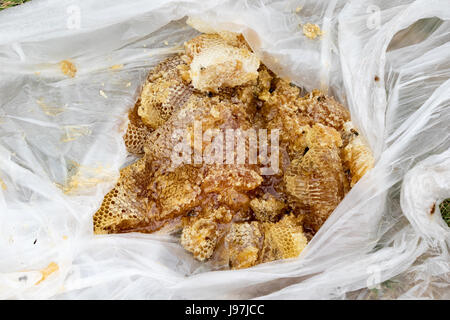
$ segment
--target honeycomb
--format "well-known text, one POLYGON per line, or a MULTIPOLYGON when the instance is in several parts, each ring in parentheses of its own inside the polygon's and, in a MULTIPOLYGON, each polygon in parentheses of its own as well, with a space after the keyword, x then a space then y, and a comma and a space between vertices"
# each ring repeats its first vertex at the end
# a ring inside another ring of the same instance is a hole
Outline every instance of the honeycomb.
POLYGON ((141 158, 122 169, 116 186, 106 194, 100 207, 93 217, 95 233, 154 232, 179 234, 181 245, 199 261, 209 261, 218 268, 240 269, 271 261, 297 257, 350 189, 375 164, 372 155, 362 136, 352 124, 349 112, 333 98, 317 90, 307 92, 279 77, 261 63, 240 34, 224 31, 215 33, 197 21, 189 21, 205 32, 184 44, 185 52, 167 58, 150 71, 135 105, 129 112, 129 124, 123 139, 127 150, 141 158), (269 133, 279 129, 279 170, 272 174, 264 174, 261 162, 237 163, 236 159, 250 154, 250 142, 245 142, 242 149, 226 153, 226 160, 222 148, 225 138, 207 136, 213 131, 224 132, 229 129, 252 130, 265 129, 269 133), (198 135, 203 138, 200 145, 195 142, 198 135), (174 155, 183 160, 173 163, 174 155))
POLYGON ((188 251, 192 253, 197 260, 203 261, 211 257, 215 249, 218 237, 217 226, 211 219, 201 218, 195 221, 191 224, 185 225, 182 231, 181 239, 181 243, 184 248, 188 251))
POLYGON ((227 249, 222 252, 227 256, 220 259, 227 259, 230 268, 236 269, 247 268, 257 264, 262 246, 262 244, 264 237, 261 231, 261 223, 254 221, 250 222, 232 223, 230 229, 225 238, 225 248, 227 249))
POLYGON ((167 59, 156 68, 148 77, 148 79, 142 90, 141 97, 141 102, 138 108, 138 114, 141 118, 143 123, 151 128, 155 129, 167 121, 177 108, 181 108, 188 100, 192 92, 192 86, 183 81, 182 65, 184 64, 181 56, 177 55, 167 59))
POLYGON ((73 62, 66 60, 64 60, 59 63, 59 65, 62 72, 62 73, 72 78, 74 78, 77 72, 77 69, 73 62))
POLYGON ((132 228, 134 229, 139 228, 142 222, 147 222, 149 218, 147 214, 147 209, 150 203, 149 199, 140 196, 143 186, 139 182, 142 180, 145 173, 145 158, 141 158, 136 162, 128 166, 121 170, 119 180, 115 187, 105 195, 103 202, 100 208, 93 217, 95 233, 113 233, 132 228))
POLYGON ((344 125, 345 130, 348 135, 348 142, 343 150, 343 156, 344 164, 350 171, 351 180, 350 181, 351 187, 353 187, 365 173, 371 169, 374 165, 374 160, 371 151, 368 147, 363 138, 353 126, 352 122, 346 122, 344 125))
POLYGON ((303 250, 307 244, 307 239, 303 232, 302 221, 303 217, 291 215, 284 215, 282 219, 275 223, 264 223, 263 227, 264 229, 264 243, 260 254, 262 262, 268 262, 281 259, 296 258, 303 250))
POLYGON ((128 152, 134 154, 139 155, 144 153, 144 147, 146 144, 150 134, 153 130, 153 129, 144 124, 137 112, 140 105, 140 98, 136 104, 134 108, 129 112, 129 121, 128 125, 127 130, 123 138, 128 152))
POLYGON ((258 76, 258 70, 260 63, 259 59, 246 47, 239 47, 228 44, 238 41, 230 40, 230 36, 225 39, 218 34, 203 34, 185 43, 185 50, 190 66, 189 74, 192 81, 193 86, 201 91, 209 91, 216 92, 223 87, 234 87, 248 83, 256 80, 258 76))
POLYGON ((287 206, 284 202, 276 198, 270 194, 265 194, 265 196, 252 199, 250 202, 250 206, 257 220, 263 222, 272 222, 277 221, 284 212, 287 206))
POLYGON ((299 154, 292 161, 284 176, 286 190, 292 205, 297 213, 303 214, 305 227, 317 232, 321 226, 343 198, 348 190, 348 179, 344 171, 339 149, 342 145, 341 135, 333 128, 318 123, 310 127, 305 128, 306 135, 305 139, 307 148, 303 154, 299 154))

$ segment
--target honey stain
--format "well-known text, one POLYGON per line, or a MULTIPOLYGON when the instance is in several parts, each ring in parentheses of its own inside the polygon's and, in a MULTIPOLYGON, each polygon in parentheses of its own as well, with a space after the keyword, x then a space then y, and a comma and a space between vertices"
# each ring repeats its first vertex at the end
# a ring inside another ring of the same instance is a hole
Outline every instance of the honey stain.
POLYGON ((40 106, 44 113, 50 116, 55 116, 63 112, 64 112, 64 108, 60 107, 51 106, 45 103, 42 97, 35 102, 40 106))
POLYGON ((97 184, 113 181, 115 177, 107 168, 103 166, 91 167, 82 165, 74 161, 71 161, 69 169, 69 174, 70 176, 67 180, 64 185, 56 184, 56 186, 62 190, 66 195, 78 194, 81 192, 89 192, 90 189, 99 185, 97 184), (70 174, 71 171, 75 173, 70 174))
POLYGON ((0 186, 2 190, 6 190, 7 188, 7 187, 4 181, 0 178, 0 186))
POLYGON ((64 128, 66 132, 65 133, 61 138, 61 142, 68 142, 73 141, 83 136, 91 135, 91 131, 88 127, 84 126, 65 126, 64 128))
POLYGON ((111 66, 110 69, 113 70, 118 70, 123 68, 125 66, 122 64, 118 64, 111 66))
POLYGON ((55 262, 51 262, 45 269, 40 270, 40 271, 42 275, 41 279, 34 285, 39 285, 39 284, 47 279, 50 275, 59 270, 59 266, 55 262))

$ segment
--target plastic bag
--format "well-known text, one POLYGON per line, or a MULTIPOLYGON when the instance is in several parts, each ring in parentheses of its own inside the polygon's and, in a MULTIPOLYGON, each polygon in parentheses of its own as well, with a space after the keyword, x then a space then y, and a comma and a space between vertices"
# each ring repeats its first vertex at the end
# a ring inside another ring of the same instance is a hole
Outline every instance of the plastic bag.
POLYGON ((439 220, 438 202, 450 195, 449 163, 450 33, 450 9, 446 1, 245 1, 134 1, 130 3, 102 0, 77 2, 61 0, 35 1, 0 12, 0 298, 190 298, 194 299, 263 298, 301 299, 312 298, 371 298, 375 289, 379 298, 449 298, 449 228, 439 220), (134 103, 138 89, 150 68, 167 55, 181 50, 183 42, 199 33, 185 24, 185 16, 200 18, 213 28, 241 32, 264 63, 278 74, 307 89, 320 88, 335 96, 350 109, 353 121, 367 138, 376 158, 376 166, 355 185, 297 259, 267 263, 249 269, 226 271, 210 271, 207 264, 196 262, 172 236, 138 233, 93 236, 92 215, 100 205, 104 195, 115 183, 120 167, 133 160, 126 153, 122 138, 126 125, 126 112, 134 103), (307 39, 298 24, 317 23, 325 33, 320 40, 307 39), (62 74, 58 63, 62 60, 72 60, 78 71, 73 79, 62 74), (386 281, 401 283, 395 290, 385 290, 386 281))

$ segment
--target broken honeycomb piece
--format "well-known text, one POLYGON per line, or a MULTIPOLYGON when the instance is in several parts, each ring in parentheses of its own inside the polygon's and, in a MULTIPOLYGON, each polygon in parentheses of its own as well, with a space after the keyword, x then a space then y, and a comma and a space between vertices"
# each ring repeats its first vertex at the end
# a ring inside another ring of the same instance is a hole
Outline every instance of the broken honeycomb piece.
POLYGON ((197 207, 196 210, 192 210, 184 220, 181 238, 181 244, 187 251, 191 252, 196 259, 203 261, 210 258, 213 254, 220 237, 224 231, 223 225, 224 226, 230 223, 233 217, 233 211, 223 206, 216 208, 214 203, 207 201, 202 206, 197 207))
POLYGON ((180 109, 188 100, 192 92, 192 87, 184 82, 182 76, 177 67, 184 63, 179 54, 167 59, 155 68, 148 77, 148 81, 143 87, 141 95, 141 102, 138 108, 138 113, 144 123, 154 129, 157 128, 170 118, 174 111, 180 109))
POLYGON ((252 222, 233 223, 230 228, 230 229, 225 238, 225 245, 229 266, 234 269, 238 269, 250 267, 257 263, 259 256, 259 252, 261 248, 263 240, 263 236, 260 229, 260 224, 254 221, 252 222))
POLYGON ((100 208, 95 214, 93 218, 94 222, 94 230, 96 234, 119 232, 130 229, 139 227, 142 222, 148 222, 147 214, 150 203, 149 199, 139 196, 143 191, 146 186, 139 183, 145 173, 145 159, 143 158, 121 170, 119 180, 114 188, 106 194, 100 208))
POLYGON ((147 76, 147 82, 152 82, 158 79, 168 77, 166 78, 170 78, 176 75, 177 69, 179 66, 184 64, 184 62, 181 55, 176 54, 171 56, 170 56, 163 60, 159 62, 156 66, 152 68, 147 76))
POLYGON ((295 258, 300 254, 307 245, 307 241, 306 237, 303 233, 302 222, 302 216, 297 217, 292 214, 288 215, 284 215, 282 219, 275 223, 264 223, 263 227, 264 233, 264 243, 261 255, 262 259, 262 262, 268 262, 281 259, 295 258))
POLYGON ((289 195, 296 212, 306 215, 304 221, 306 226, 314 232, 318 230, 342 199, 348 190, 348 182, 343 169, 341 160, 339 147, 342 143, 341 138, 335 129, 317 124, 307 131, 307 147, 306 154, 300 154, 292 161, 288 170, 285 174, 284 179, 287 194, 289 195))
POLYGON ((237 33, 224 30, 220 30, 212 28, 208 23, 206 23, 200 19, 195 17, 189 17, 186 22, 190 26, 199 31, 206 34, 217 34, 228 44, 232 46, 239 47, 244 47, 249 48, 242 34, 237 33))
POLYGON ((135 154, 144 154, 144 147, 149 139, 149 135, 154 130, 143 123, 137 112, 138 108, 140 104, 140 98, 136 104, 134 108, 130 110, 129 115, 129 121, 128 125, 127 130, 123 138, 128 152, 135 154))
POLYGON ((277 79, 271 83, 272 89, 272 93, 265 93, 263 98, 265 102, 261 111, 264 116, 267 129, 280 129, 280 143, 282 148, 286 149, 290 157, 294 157, 297 153, 301 152, 305 149, 306 145, 303 137, 305 132, 303 127, 311 123, 310 118, 304 115, 298 111, 297 103, 300 98, 300 89, 284 80, 277 79))
POLYGON ((374 159, 372 153, 370 149, 365 142, 358 132, 353 126, 351 122, 347 122, 344 126, 345 128, 345 132, 348 133, 349 138, 347 139, 349 140, 343 150, 343 160, 345 165, 350 171, 351 178, 350 185, 352 187, 358 182, 361 177, 365 175, 368 171, 374 167, 374 159))
POLYGON ((257 92, 258 98, 261 101, 266 101, 270 95, 270 91, 272 82, 274 78, 273 74, 271 73, 269 69, 263 65, 261 65, 258 74, 257 86, 258 90, 257 92))
POLYGON ((180 166, 172 172, 162 172, 156 175, 155 179, 151 181, 151 183, 148 188, 156 202, 159 204, 160 209, 160 218, 166 218, 172 215, 178 215, 183 213, 194 207, 198 204, 198 196, 201 194, 199 170, 192 166, 180 166))
POLYGON ((323 125, 319 123, 314 125, 310 128, 306 127, 305 129, 306 133, 305 139, 307 145, 309 149, 318 148, 318 147, 325 148, 333 149, 338 148, 342 146, 342 141, 341 136, 334 128, 323 125))
POLYGON ((344 123, 350 120, 350 116, 349 111, 345 108, 332 97, 327 96, 318 90, 313 90, 312 92, 307 94, 296 102, 298 108, 304 115, 306 117, 310 119, 310 125, 317 123, 332 127, 338 131, 342 131, 343 129, 344 123))
POLYGON ((181 229, 181 216, 197 204, 200 189, 197 184, 197 173, 194 168, 187 166, 178 168, 173 172, 153 172, 148 160, 145 156, 136 162, 121 170, 119 180, 114 188, 106 195, 100 208, 94 215, 94 233, 112 233, 138 231, 145 232, 153 232, 163 229, 167 232, 181 229))
POLYGON ((284 80, 278 79, 272 84, 273 92, 265 97, 265 102, 262 110, 268 129, 273 129, 277 128, 281 130, 280 136, 280 140, 282 144, 286 145, 290 156, 294 156, 296 152, 301 152, 306 147, 304 139, 304 127, 308 125, 313 126, 316 122, 333 128, 342 133, 344 124, 350 119, 350 115, 347 109, 346 109, 333 98, 325 95, 320 90, 315 90, 300 97, 301 92, 299 88, 284 80))
POLYGON ((218 194, 218 201, 222 204, 227 205, 228 207, 236 212, 243 211, 248 212, 245 216, 249 215, 248 210, 250 202, 250 197, 244 192, 236 190, 232 188, 228 188, 230 189, 225 189, 221 190, 218 194))
POLYGON ((200 118, 206 115, 209 104, 204 101, 205 99, 196 95, 192 95, 187 103, 174 113, 174 115, 152 132, 149 136, 147 143, 144 148, 145 153, 154 159, 170 163, 175 145, 180 141, 174 139, 174 133, 178 130, 183 131, 193 125, 194 121, 198 118, 200 118))
POLYGON ((129 124, 124 139, 127 150, 131 153, 140 154, 144 153, 144 146, 149 143, 150 134, 158 127, 170 118, 171 114, 182 107, 188 100, 192 92, 192 87, 183 82, 176 69, 183 63, 179 55, 175 55, 166 59, 160 63, 151 71, 147 77, 147 81, 134 108, 129 113, 129 124), (140 101, 144 98, 144 102, 140 101))
POLYGON ((241 47, 236 47, 229 44, 219 34, 203 34, 185 43, 185 47, 186 55, 189 57, 190 75, 194 88, 204 92, 218 92, 219 88, 226 87, 234 87, 248 83, 256 80, 258 76, 259 60, 249 49, 241 47))
POLYGON ((223 189, 234 188, 235 190, 246 191, 255 189, 256 187, 260 185, 263 179, 256 171, 243 165, 213 165, 208 171, 202 183, 202 186, 205 192, 218 192, 223 189))
POLYGON ((374 167, 374 159, 370 150, 361 137, 357 137, 352 139, 348 145, 344 149, 343 154, 345 163, 348 167, 350 171, 351 175, 351 187, 353 187, 367 172, 374 167))
MULTIPOLYGON (((219 95, 211 97, 207 95, 195 93, 191 95, 187 103, 181 109, 176 111, 170 119, 150 134, 148 142, 146 145, 146 153, 157 159, 171 162, 172 156, 175 147, 185 136, 193 151, 197 146, 194 143, 194 123, 201 124, 202 137, 208 129, 215 130, 219 128, 241 128, 245 130, 251 126, 250 117, 244 104, 238 101, 232 102, 230 97, 219 95), (174 134, 178 131, 182 131, 184 135, 177 137, 180 139, 174 139, 174 134)), ((205 138, 201 146, 203 152, 210 146, 212 141, 208 142, 205 138)), ((209 153, 205 153, 204 159, 209 159, 209 153)))
POLYGON ((267 199, 259 198, 255 198, 250 201, 250 206, 254 214, 256 219, 261 222, 273 222, 277 221, 287 207, 285 203, 271 195, 265 194, 267 199))
POLYGON ((200 218, 190 225, 185 226, 182 231, 181 238, 181 244, 187 251, 191 252, 196 259, 203 261, 211 257, 214 251, 217 241, 218 237, 217 224, 213 221, 209 219, 200 218))

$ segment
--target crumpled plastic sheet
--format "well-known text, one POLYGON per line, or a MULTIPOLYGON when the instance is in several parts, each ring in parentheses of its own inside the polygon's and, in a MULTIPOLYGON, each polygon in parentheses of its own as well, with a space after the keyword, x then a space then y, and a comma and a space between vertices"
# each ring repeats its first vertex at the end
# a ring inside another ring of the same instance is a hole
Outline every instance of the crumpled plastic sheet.
POLYGON ((228 299, 235 298, 292 299, 449 298, 449 229, 440 217, 439 202, 450 196, 450 111, 450 8, 446 0, 422 1, 321 1, 317 0, 277 1, 137 1, 88 0, 81 2, 65 0, 34 0, 21 6, 2 11, 0 19, 0 299, 54 298, 137 299, 228 299), (309 90, 319 88, 335 96, 350 109, 353 121, 367 138, 376 159, 376 166, 356 184, 298 258, 273 262, 242 270, 214 271, 188 254, 173 236, 137 233, 93 236, 92 217, 107 191, 114 185, 121 167, 133 160, 126 152, 122 138, 127 122, 127 110, 133 106, 140 86, 150 68, 167 55, 181 51, 183 42, 199 33, 185 24, 186 15, 200 18, 216 29, 241 32, 264 63, 280 75, 309 90), (312 40, 304 36, 300 24, 317 23, 325 33, 320 39, 312 40), (71 60, 78 68, 73 79, 62 74, 58 64, 63 60, 71 60))

